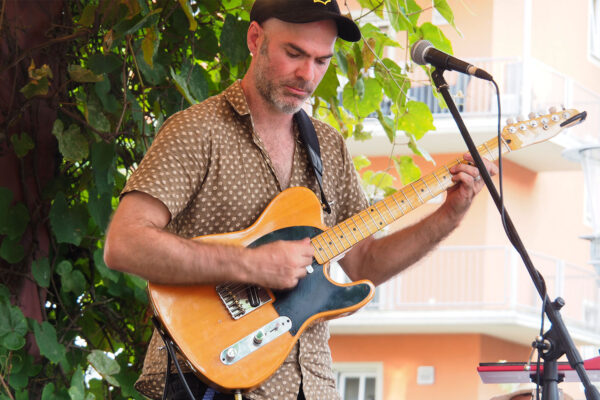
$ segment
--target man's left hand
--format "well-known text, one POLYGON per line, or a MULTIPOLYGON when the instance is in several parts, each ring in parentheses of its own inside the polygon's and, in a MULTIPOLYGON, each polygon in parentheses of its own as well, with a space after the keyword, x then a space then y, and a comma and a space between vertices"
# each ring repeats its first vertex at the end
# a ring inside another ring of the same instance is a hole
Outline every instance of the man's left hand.
MULTIPOLYGON (((448 193, 445 205, 449 207, 457 217, 462 217, 470 206, 475 195, 481 191, 485 184, 477 168, 473 163, 473 158, 469 153, 465 153, 463 158, 470 163, 460 163, 451 168, 452 180, 456 185, 448 189, 448 193)), ((489 174, 494 177, 498 172, 498 167, 490 161, 483 159, 484 163, 489 174)))

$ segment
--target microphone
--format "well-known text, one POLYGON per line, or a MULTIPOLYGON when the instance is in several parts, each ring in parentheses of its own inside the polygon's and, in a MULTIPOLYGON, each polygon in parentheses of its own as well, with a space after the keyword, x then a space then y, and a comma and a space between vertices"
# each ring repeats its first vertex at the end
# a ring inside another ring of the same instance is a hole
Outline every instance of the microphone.
POLYGON ((416 64, 423 65, 428 64, 428 63, 437 68, 456 71, 477 77, 485 80, 492 81, 493 77, 489 73, 466 62, 456 58, 437 49, 427 40, 419 40, 412 45, 411 52, 411 57, 416 64))

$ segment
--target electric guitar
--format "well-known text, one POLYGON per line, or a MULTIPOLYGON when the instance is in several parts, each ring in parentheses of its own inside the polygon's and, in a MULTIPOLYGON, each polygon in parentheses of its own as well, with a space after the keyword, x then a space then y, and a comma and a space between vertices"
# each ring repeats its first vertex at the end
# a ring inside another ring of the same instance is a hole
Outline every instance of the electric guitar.
MULTIPOLYGON (((243 283, 223 283, 218 285, 174 286, 148 283, 150 301, 164 333, 168 335, 197 376, 212 387, 225 392, 246 392, 256 387, 274 373, 283 362, 304 330, 313 322, 349 315, 368 303, 374 295, 374 285, 366 280, 343 284, 334 283, 328 274, 330 261, 337 259, 357 243, 405 215, 452 186, 450 167, 467 161, 459 159, 406 186, 390 196, 331 228, 323 224, 321 203, 311 190, 301 187, 288 188, 274 198, 253 225, 242 231, 193 238, 205 242, 252 247, 278 240, 294 240, 310 237, 314 252, 313 264, 307 267, 308 273, 292 290, 278 291, 243 283)), ((563 129, 583 121, 587 115, 572 109, 555 112, 506 126, 503 130, 501 143, 495 138, 477 147, 480 154, 492 162, 500 152, 510 152, 551 138, 563 129)))

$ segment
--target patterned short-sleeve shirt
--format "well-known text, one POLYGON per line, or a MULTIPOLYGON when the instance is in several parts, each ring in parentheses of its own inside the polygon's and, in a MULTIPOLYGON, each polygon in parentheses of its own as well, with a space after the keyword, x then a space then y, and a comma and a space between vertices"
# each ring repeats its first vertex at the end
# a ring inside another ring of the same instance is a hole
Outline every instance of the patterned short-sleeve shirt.
MULTIPOLYGON (((222 93, 172 116, 163 124, 152 145, 137 169, 130 177, 121 195, 135 190, 147 193, 165 204, 172 216, 166 229, 185 238, 242 230, 251 225, 274 197, 284 189, 278 180, 270 159, 253 127, 253 121, 239 80, 222 93)), ((321 322, 313 325, 304 332, 282 366, 258 388, 244 396, 256 400, 270 399, 295 400, 301 383, 307 400, 338 398, 331 368, 331 357, 328 345, 329 332, 327 323, 321 322)), ((331 227, 368 206, 343 139, 337 131, 328 125, 313 119, 320 146, 323 165, 323 189, 332 209, 330 214, 324 213, 324 223, 331 227)), ((151 340, 144 363, 143 372, 135 387, 150 398, 161 398, 167 357, 159 335, 155 332, 151 340)), ((304 186, 320 194, 315 176, 295 127, 296 139, 290 186, 304 186)))

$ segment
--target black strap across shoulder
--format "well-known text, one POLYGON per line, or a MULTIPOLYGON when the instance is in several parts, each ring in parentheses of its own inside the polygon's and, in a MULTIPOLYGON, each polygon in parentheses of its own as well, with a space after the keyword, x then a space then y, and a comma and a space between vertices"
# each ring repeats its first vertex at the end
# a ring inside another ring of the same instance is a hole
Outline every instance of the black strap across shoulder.
POLYGON ((329 204, 326 199, 322 184, 323 166, 321 158, 319 144, 315 129, 313 124, 306 112, 302 109, 301 109, 293 115, 298 125, 301 140, 305 146, 308 154, 310 163, 312 166, 320 189, 322 206, 324 211, 331 214, 331 209, 329 204))

